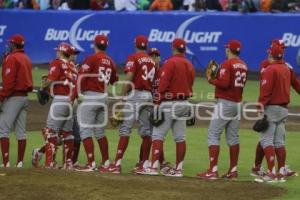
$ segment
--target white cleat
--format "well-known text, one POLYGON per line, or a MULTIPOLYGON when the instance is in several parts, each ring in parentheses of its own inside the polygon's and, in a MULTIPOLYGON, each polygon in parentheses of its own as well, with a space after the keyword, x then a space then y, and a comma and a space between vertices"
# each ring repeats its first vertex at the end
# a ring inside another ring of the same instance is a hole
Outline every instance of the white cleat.
POLYGON ((8 161, 6 165, 2 164, 1 163, 0 168, 9 168, 10 167, 10 163, 8 161))
POLYGON ((17 163, 16 168, 23 168, 23 162, 21 161, 17 163))

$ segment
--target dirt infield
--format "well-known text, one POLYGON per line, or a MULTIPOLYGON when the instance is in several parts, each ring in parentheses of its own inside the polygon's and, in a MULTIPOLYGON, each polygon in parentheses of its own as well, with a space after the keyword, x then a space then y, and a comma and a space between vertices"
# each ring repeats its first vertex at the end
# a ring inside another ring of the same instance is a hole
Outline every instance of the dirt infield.
MULTIPOLYGON (((31 101, 30 104, 28 115, 27 125, 27 129, 30 131, 35 131, 40 130, 45 126, 50 103, 48 103, 48 105, 43 106, 39 105, 37 101, 31 101)), ((300 117, 289 117, 288 122, 286 128, 290 131, 299 131, 300 129, 300 125, 299 123, 300 117)), ((251 129, 254 123, 254 121, 252 121, 242 120, 240 127, 243 128, 247 129, 251 129)), ((209 121, 207 120, 202 121, 198 120, 196 122, 196 126, 203 127, 208 127, 209 121)), ((289 108, 289 111, 295 113, 300 113, 300 107, 293 107, 289 108)), ((204 113, 206 113, 206 109, 202 108, 198 111, 201 113, 201 116, 208 116, 204 113)), ((109 123, 108 128, 111 128, 109 123)), ((213 109, 208 109, 211 110, 213 109)))
POLYGON ((16 200, 27 199, 36 199, 51 200, 55 199, 66 200, 80 200, 84 199, 101 200, 109 200, 120 199, 124 200, 139 199, 158 199, 195 200, 199 199, 212 200, 218 199, 229 200, 236 199, 234 200, 244 199, 242 200, 272 199, 280 196, 287 192, 285 189, 266 184, 258 184, 249 182, 219 181, 204 181, 193 178, 177 178, 155 177, 132 175, 102 175, 95 173, 89 174, 54 170, 12 169, 6 170, 0 169, 0 192, 1 190, 0 200, 5 199, 12 199, 16 200))

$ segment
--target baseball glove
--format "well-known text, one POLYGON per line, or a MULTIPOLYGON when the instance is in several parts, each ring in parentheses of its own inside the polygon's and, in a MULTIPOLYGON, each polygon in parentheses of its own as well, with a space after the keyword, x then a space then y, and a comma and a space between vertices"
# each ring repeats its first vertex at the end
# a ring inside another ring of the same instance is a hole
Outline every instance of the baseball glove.
POLYGON ((206 75, 207 79, 216 79, 218 70, 219 70, 219 66, 216 61, 212 60, 208 63, 206 70, 206 75))
POLYGON ((121 107, 117 108, 119 109, 115 109, 110 118, 110 122, 112 126, 116 128, 117 127, 123 122, 124 114, 124 113, 121 107))
POLYGON ((253 127, 253 130, 257 132, 263 132, 267 130, 269 126, 269 123, 267 119, 267 115, 263 115, 265 116, 261 119, 257 121, 256 122, 253 127))
POLYGON ((45 90, 39 89, 37 92, 37 96, 38 102, 41 104, 39 105, 44 105, 48 103, 50 99, 50 95, 47 90, 45 90))
POLYGON ((153 107, 155 108, 151 109, 149 116, 149 120, 151 125, 155 127, 157 127, 161 125, 164 121, 164 113, 159 111, 159 108, 157 107, 153 107))

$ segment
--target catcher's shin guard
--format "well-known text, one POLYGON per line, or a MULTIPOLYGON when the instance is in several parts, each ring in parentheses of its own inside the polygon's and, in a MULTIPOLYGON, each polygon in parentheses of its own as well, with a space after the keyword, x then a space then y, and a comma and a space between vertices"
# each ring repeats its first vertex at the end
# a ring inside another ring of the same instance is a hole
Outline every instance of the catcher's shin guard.
POLYGON ((45 148, 45 167, 48 168, 52 168, 54 165, 54 157, 56 149, 57 143, 57 134, 52 130, 48 128, 44 128, 42 133, 46 141, 45 148))

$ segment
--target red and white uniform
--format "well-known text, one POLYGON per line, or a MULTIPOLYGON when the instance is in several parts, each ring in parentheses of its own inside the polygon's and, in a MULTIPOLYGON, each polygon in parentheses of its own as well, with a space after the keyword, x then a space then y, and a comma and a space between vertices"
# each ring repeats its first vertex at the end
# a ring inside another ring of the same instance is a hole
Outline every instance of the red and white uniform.
POLYGON ((195 72, 193 65, 182 55, 177 54, 169 58, 163 65, 161 69, 158 91, 160 95, 160 101, 169 100, 184 100, 192 96, 193 92, 192 87, 194 82, 195 72))
POLYGON ((260 90, 259 102, 264 105, 285 105, 289 104, 290 100, 290 96, 291 76, 291 72, 284 61, 276 61, 272 63, 267 67, 262 75, 261 79, 260 90))
POLYGON ((116 71, 116 67, 114 61, 104 52, 100 52, 88 57, 84 62, 84 63, 80 69, 79 73, 80 75, 87 74, 97 74, 100 76, 90 77, 84 77, 83 75, 81 82, 80 81, 81 88, 81 92, 88 91, 90 91, 104 93, 107 85, 109 84, 113 84, 118 81, 118 76, 116 71))
POLYGON ((77 83, 77 70, 75 69, 73 64, 65 60, 61 59, 54 59, 50 64, 48 79, 49 80, 54 82, 53 91, 53 95, 72 96, 74 95, 76 83, 77 83))
POLYGON ((0 91, 0 101, 5 101, 3 100, 11 96, 27 96, 28 92, 32 91, 33 87, 32 74, 32 65, 30 60, 26 54, 25 55, 24 50, 16 50, 8 55, 5 59, 3 63, 2 74, 2 88, 0 91))
POLYGON ((213 80, 208 81, 215 86, 216 86, 215 93, 215 97, 235 102, 240 102, 242 101, 242 97, 243 89, 245 85, 247 78, 247 73, 248 69, 247 66, 244 61, 243 61, 239 58, 233 58, 225 61, 221 64, 220 69, 219 69, 217 74, 217 78, 213 80))
POLYGON ((150 91, 152 90, 152 86, 154 79, 156 67, 155 68, 155 63, 152 59, 147 53, 143 52, 139 52, 129 56, 126 62, 126 64, 124 70, 125 73, 131 72, 134 73, 133 83, 134 85, 134 89, 139 90, 145 90, 150 91))

